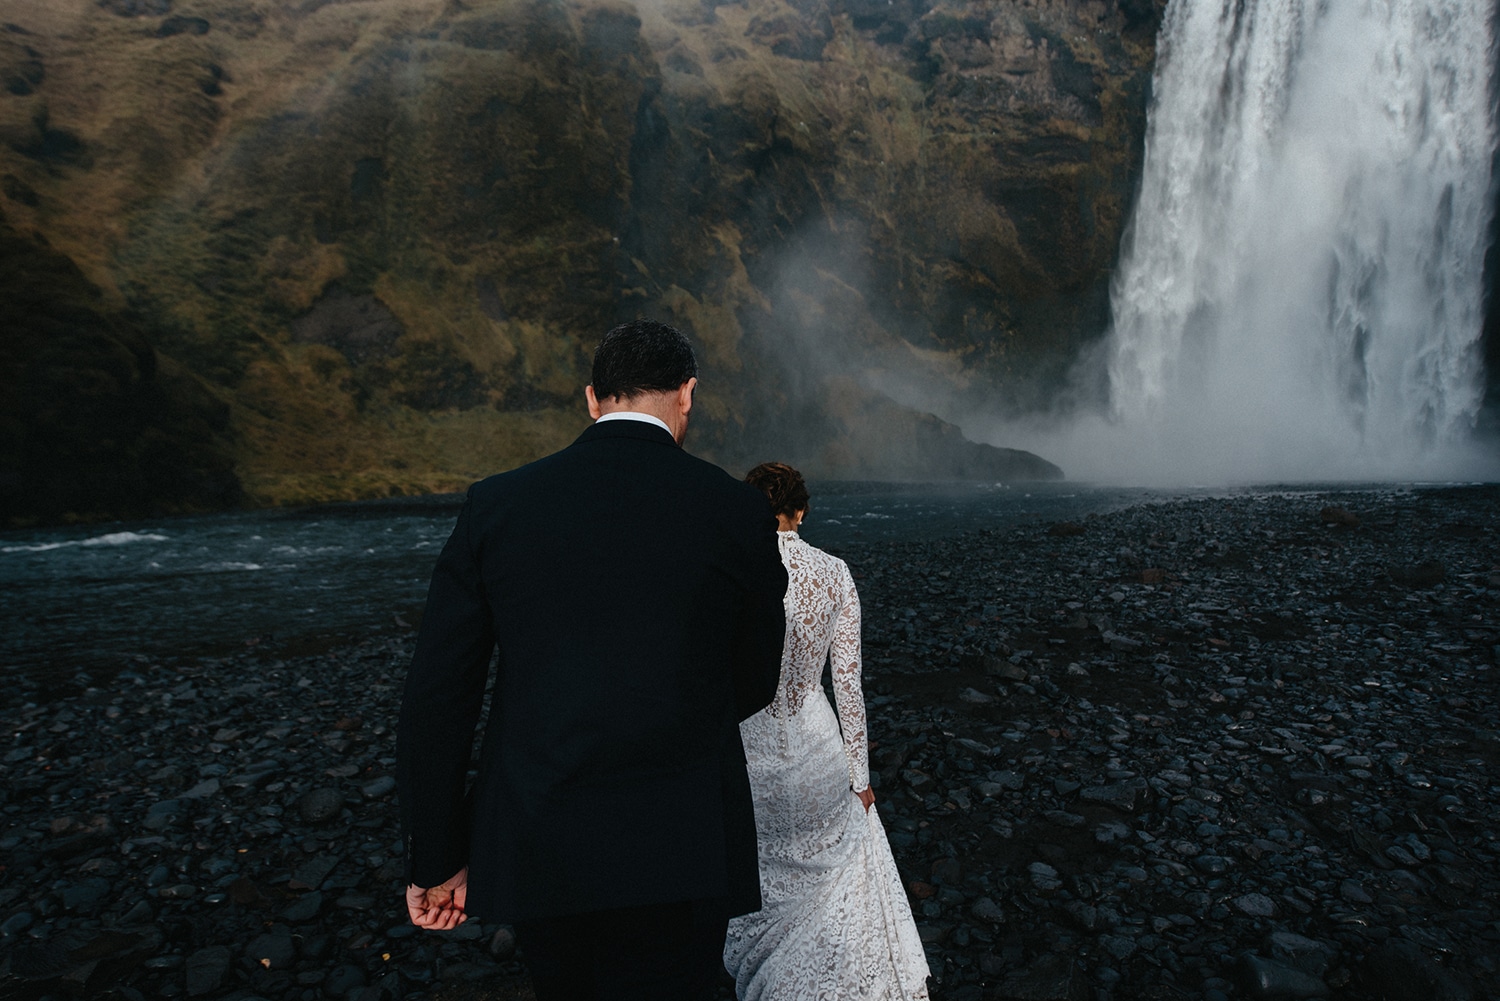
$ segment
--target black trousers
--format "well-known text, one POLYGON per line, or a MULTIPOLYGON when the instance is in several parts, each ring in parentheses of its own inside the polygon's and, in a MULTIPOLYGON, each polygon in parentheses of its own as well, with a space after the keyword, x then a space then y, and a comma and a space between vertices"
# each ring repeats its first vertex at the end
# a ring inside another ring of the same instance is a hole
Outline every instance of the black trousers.
POLYGON ((539 1001, 709 1001, 724 974, 722 960, 729 908, 723 899, 642 906, 517 922, 515 929, 539 1001))

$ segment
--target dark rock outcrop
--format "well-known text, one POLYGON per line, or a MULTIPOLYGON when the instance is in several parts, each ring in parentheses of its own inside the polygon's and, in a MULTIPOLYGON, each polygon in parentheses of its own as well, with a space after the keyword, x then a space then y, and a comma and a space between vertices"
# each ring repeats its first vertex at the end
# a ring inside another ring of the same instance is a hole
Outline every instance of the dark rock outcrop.
POLYGON ((0 166, 6 210, 21 234, 41 233, 112 298, 117 292, 156 349, 228 401, 233 465, 254 502, 279 503, 446 490, 569 441, 583 419, 579 395, 598 334, 622 319, 651 314, 681 325, 697 339, 704 368, 693 446, 732 468, 767 454, 803 456, 817 476, 1001 477, 1057 475, 1054 466, 992 451, 896 399, 928 399, 950 423, 975 412, 1016 413, 1045 404, 1077 352, 1107 324, 1107 284, 1140 160, 1159 3, 866 0, 674 0, 638 8, 617 0, 268 4, 205 0, 179 12, 166 0, 100 0, 86 38, 110 59, 79 58, 50 19, 37 15, 0 39, 0 166), (878 441, 845 413, 854 397, 880 413, 878 441))
POLYGON ((0 397, 0 522, 32 518, 123 516, 222 508, 240 500, 240 487, 232 469, 229 408, 196 378, 156 353, 141 326, 107 306, 99 289, 85 279, 73 261, 36 240, 20 236, 0 214, 0 311, 6 318, 0 337, 0 383, 9 388, 0 397))

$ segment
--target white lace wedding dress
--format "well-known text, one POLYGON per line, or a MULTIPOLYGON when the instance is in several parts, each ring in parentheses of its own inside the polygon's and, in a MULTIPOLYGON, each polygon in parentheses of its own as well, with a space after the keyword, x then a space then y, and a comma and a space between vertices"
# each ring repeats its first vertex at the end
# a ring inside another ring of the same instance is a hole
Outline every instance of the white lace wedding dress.
POLYGON ((795 532, 782 532, 778 538, 790 581, 785 601, 787 625, 779 690, 771 706, 740 724, 753 789, 764 909, 731 921, 723 956, 741 1001, 902 1001, 927 998, 928 965, 877 809, 866 811, 854 791, 868 788, 868 755, 860 660, 860 605, 847 564, 803 542, 795 532), (820 685, 824 659, 831 660, 837 719, 820 685))

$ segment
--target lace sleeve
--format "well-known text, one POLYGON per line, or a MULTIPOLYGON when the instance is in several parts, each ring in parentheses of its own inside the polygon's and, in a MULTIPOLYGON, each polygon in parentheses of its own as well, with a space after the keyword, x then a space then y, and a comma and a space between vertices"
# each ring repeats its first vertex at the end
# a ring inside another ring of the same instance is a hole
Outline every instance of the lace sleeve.
POLYGON ((844 744, 852 791, 862 791, 869 786, 868 749, 865 708, 861 683, 861 609, 858 595, 846 564, 840 563, 840 586, 843 593, 835 624, 830 654, 833 688, 844 744))

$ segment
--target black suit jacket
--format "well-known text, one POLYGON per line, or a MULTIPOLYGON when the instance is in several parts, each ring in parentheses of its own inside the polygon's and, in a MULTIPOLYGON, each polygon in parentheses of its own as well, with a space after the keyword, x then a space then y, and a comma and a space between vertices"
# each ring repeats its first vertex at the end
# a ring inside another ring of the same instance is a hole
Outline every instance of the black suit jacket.
POLYGON ((489 920, 512 921, 655 903, 728 896, 737 914, 760 908, 753 806, 737 723, 771 702, 779 677, 787 580, 776 541, 776 523, 762 494, 680 449, 666 431, 645 422, 625 420, 593 425, 568 449, 474 485, 436 566, 404 695, 398 733, 398 777, 409 883, 431 887, 469 865, 468 912, 489 920), (488 666, 499 648, 475 783, 466 792, 474 730, 484 703, 488 666))

